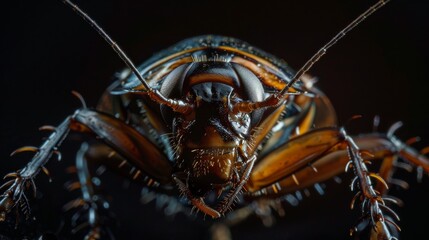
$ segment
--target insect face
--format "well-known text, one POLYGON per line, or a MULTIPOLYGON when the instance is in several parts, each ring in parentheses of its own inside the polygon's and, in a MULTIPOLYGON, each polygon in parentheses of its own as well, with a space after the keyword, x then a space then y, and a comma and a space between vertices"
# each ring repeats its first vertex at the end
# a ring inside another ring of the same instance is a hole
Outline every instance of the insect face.
POLYGON ((180 147, 183 152, 180 157, 180 162, 184 162, 189 179, 190 188, 193 193, 197 195, 201 195, 213 184, 225 184, 230 180, 232 169, 237 157, 235 148, 239 147, 240 139, 229 127, 227 123, 228 108, 226 99, 233 89, 225 84, 208 82, 198 84, 192 87, 193 96, 195 108, 192 116, 192 120, 185 121, 182 119, 176 119, 179 126, 175 127, 179 129, 177 137, 184 140, 180 147))
MULTIPOLYGON (((240 68, 228 62, 223 58, 215 58, 221 61, 195 62, 172 72, 165 81, 172 81, 175 76, 182 76, 182 91, 186 97, 185 101, 193 106, 193 111, 188 114, 177 114, 172 119, 174 142, 176 149, 177 167, 176 174, 187 185, 193 196, 200 197, 207 195, 209 191, 214 190, 219 194, 236 184, 240 179, 242 165, 245 160, 242 155, 248 143, 252 127, 258 124, 259 113, 236 113, 232 111, 233 104, 240 101, 255 100, 260 99, 263 93, 262 86, 258 88, 259 92, 244 91, 241 89, 250 89, 249 84, 258 85, 259 81, 253 83, 252 79, 258 79, 248 71, 241 69, 240 74, 246 73, 254 78, 245 78, 236 72, 234 68, 240 68), (179 70, 184 72, 178 74, 179 70)), ((210 59, 220 55, 216 53, 209 54, 205 53, 199 58, 210 59)), ((164 88, 163 93, 167 95, 169 91, 164 88)))

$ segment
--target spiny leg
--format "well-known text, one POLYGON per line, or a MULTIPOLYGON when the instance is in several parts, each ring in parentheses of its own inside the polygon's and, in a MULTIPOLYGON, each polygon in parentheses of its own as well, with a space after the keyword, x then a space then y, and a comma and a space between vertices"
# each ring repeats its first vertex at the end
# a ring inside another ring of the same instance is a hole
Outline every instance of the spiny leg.
POLYGON ((85 230, 86 232, 89 226, 89 230, 84 239, 106 239, 104 238, 114 239, 114 235, 111 231, 111 226, 114 225, 112 221, 112 214, 109 210, 109 204, 102 195, 98 194, 93 182, 92 177, 94 173, 91 169, 99 169, 100 166, 106 167, 108 171, 111 171, 131 181, 136 182, 144 186, 154 186, 155 181, 136 168, 128 161, 105 144, 99 143, 91 143, 90 145, 83 143, 78 153, 76 159, 76 171, 79 181, 68 184, 70 190, 75 189, 79 189, 83 193, 81 197, 70 202, 64 206, 65 211, 74 208, 79 208, 72 218, 72 223, 75 227, 74 232, 85 230))
POLYGON ((25 191, 31 187, 35 195, 36 192, 36 187, 34 181, 34 179, 41 170, 47 174, 49 173, 44 166, 52 155, 53 153, 58 152, 59 156, 61 156, 57 150, 56 147, 60 145, 62 141, 67 135, 69 131, 69 126, 71 123, 71 117, 67 117, 57 128, 49 128, 53 131, 48 138, 39 148, 33 147, 25 147, 15 150, 11 155, 25 151, 31 151, 35 152, 35 155, 29 163, 23 168, 15 172, 7 174, 4 178, 14 178, 1 186, 0 189, 7 188, 0 197, 0 221, 4 221, 6 218, 6 214, 10 212, 13 208, 22 202, 26 202, 26 196, 25 191))
POLYGON ((255 162, 256 160, 256 155, 252 155, 249 159, 247 156, 244 156, 246 161, 245 162, 244 170, 241 177, 240 177, 239 181, 231 190, 228 194, 224 201, 219 208, 219 212, 223 214, 228 210, 236 199, 236 198, 242 191, 243 186, 246 184, 249 178, 255 162))
MULTIPOLYGON (((396 138, 393 134, 396 128, 394 124, 386 134, 375 133, 363 135, 353 138, 361 140, 362 144, 354 144, 350 141, 349 149, 367 149, 373 153, 373 158, 383 160, 378 174, 371 173, 366 168, 365 161, 355 161, 361 157, 361 154, 352 156, 351 160, 346 169, 351 168, 356 172, 360 172, 365 177, 355 178, 351 186, 353 190, 354 183, 358 184, 360 191, 357 192, 352 202, 352 208, 356 199, 360 199, 363 213, 366 211, 367 215, 373 226, 370 234, 372 240, 381 239, 396 239, 389 231, 401 230, 392 218, 394 218, 399 221, 399 218, 393 210, 386 206, 385 202, 392 202, 401 205, 400 200, 387 196, 381 197, 387 193, 388 189, 391 184, 398 184, 405 188, 408 184, 406 182, 391 178, 396 167, 401 167, 411 171, 409 164, 413 165, 427 173, 429 172, 429 159, 407 144, 396 138), (371 184, 370 177, 378 180, 377 184, 374 188, 371 184), (406 164, 399 162, 397 158, 401 158, 407 162, 406 164), (385 214, 384 213, 390 214, 390 216, 385 214)), ((351 232, 361 231, 368 223, 364 215, 362 219, 351 232)))
POLYGON ((357 199, 362 200, 363 220, 370 216, 374 228, 373 235, 382 239, 392 238, 386 222, 397 225, 384 217, 384 211, 396 216, 385 204, 384 200, 379 192, 374 189, 370 178, 374 178, 385 185, 384 180, 378 175, 367 170, 364 157, 369 156, 389 161, 390 157, 398 155, 429 172, 429 160, 412 148, 394 137, 383 134, 372 134, 362 135, 352 138, 343 131, 334 128, 316 129, 291 140, 259 161, 254 169, 246 186, 249 191, 247 194, 252 198, 276 198, 307 187, 319 182, 329 179, 344 171, 344 165, 347 169, 353 166, 356 177, 352 184, 359 183, 360 190, 352 202, 352 206, 357 199))
MULTIPOLYGON (((296 179, 295 176, 298 170, 305 169, 314 171, 313 165, 323 156, 327 155, 329 152, 334 151, 336 146, 344 140, 337 128, 320 128, 298 136, 290 140, 273 151, 258 161, 255 166, 246 185, 246 189, 255 194, 260 190, 289 176, 292 179, 296 179)), ((298 185, 301 187, 302 183, 298 185)))
MULTIPOLYGON (((44 143, 38 148, 30 148, 37 152, 31 161, 22 169, 10 174, 6 176, 15 178, 4 184, 1 188, 6 188, 6 190, 0 197, 0 220, 4 220, 9 212, 19 203, 26 200, 25 191, 31 187, 35 190, 34 179, 41 170, 47 172, 44 166, 47 162, 53 153, 57 152, 56 148, 68 134, 69 130, 85 133, 93 134, 132 164, 137 170, 146 174, 153 182, 162 183, 167 183, 171 182, 171 177, 172 167, 164 153, 159 150, 149 139, 133 128, 120 120, 106 114, 86 109, 79 109, 71 116, 66 118, 62 124, 60 124, 44 143)), ((25 148, 17 152, 29 149, 25 148)))
POLYGON ((108 227, 105 226, 110 216, 103 215, 103 212, 108 212, 109 204, 101 195, 97 194, 93 183, 89 165, 98 165, 104 163, 123 161, 124 159, 116 154, 110 154, 113 150, 105 145, 101 144, 94 144, 89 147, 87 143, 83 143, 76 157, 76 171, 78 178, 78 182, 74 182, 67 184, 67 188, 72 191, 73 190, 80 189, 82 197, 71 201, 64 206, 64 210, 67 211, 76 208, 78 209, 72 218, 72 224, 74 228, 72 232, 74 235, 79 231, 89 227, 89 230, 84 239, 93 240, 105 238, 101 236, 107 236, 111 239, 114 239, 113 234, 108 227))
MULTIPOLYGON (((369 171, 361 154, 358 146, 353 139, 345 133, 344 129, 341 129, 346 139, 347 145, 347 152, 350 159, 345 169, 353 168, 355 176, 351 184, 352 191, 355 183, 358 182, 359 189, 352 201, 352 209, 356 199, 360 198, 361 201, 363 214, 361 222, 364 222, 363 227, 369 218, 373 227, 371 230, 371 239, 375 240, 378 239, 388 240, 397 238, 392 236, 390 229, 386 223, 390 223, 399 229, 395 223, 386 217, 384 212, 388 212, 392 214, 399 220, 395 212, 394 212, 387 207, 381 193, 377 192, 374 187, 370 178, 371 176, 387 186, 385 187, 388 188, 387 184, 383 178, 376 174, 369 171)), ((359 223, 351 232, 351 234, 358 230, 359 223)))

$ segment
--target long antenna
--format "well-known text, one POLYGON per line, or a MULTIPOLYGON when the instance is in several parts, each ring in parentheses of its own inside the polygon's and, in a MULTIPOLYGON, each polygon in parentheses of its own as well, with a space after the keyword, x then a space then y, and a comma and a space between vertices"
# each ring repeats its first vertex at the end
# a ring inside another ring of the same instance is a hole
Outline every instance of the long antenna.
POLYGON ((234 106, 233 111, 251 112, 252 111, 260 108, 277 106, 283 103, 288 95, 291 95, 287 92, 293 85, 297 81, 306 73, 308 72, 315 63, 319 61, 322 56, 326 54, 327 50, 333 46, 349 32, 357 26, 368 17, 383 6, 391 0, 380 0, 375 4, 373 5, 338 33, 326 44, 321 48, 306 62, 304 66, 299 69, 294 76, 290 82, 279 92, 270 96, 270 97, 265 100, 261 102, 244 102, 238 103, 234 106))
POLYGON ((368 17, 383 6, 391 0, 380 0, 375 4, 368 9, 348 25, 318 51, 318 52, 311 57, 301 69, 297 72, 293 78, 287 85, 279 94, 284 95, 296 81, 301 78, 304 74, 308 72, 315 63, 319 61, 322 56, 326 54, 327 50, 337 43, 341 39, 350 31, 357 26, 368 17))
POLYGON ((80 16, 94 28, 100 35, 113 49, 125 63, 133 72, 147 90, 151 89, 147 82, 143 78, 133 63, 124 52, 117 44, 117 43, 110 38, 110 37, 97 23, 75 4, 68 0, 63 0, 64 3, 69 6, 80 16))
POLYGON ((91 27, 95 29, 99 34, 113 49, 119 56, 123 61, 132 71, 143 85, 151 99, 161 104, 167 105, 177 112, 184 113, 189 113, 193 106, 180 100, 175 100, 167 98, 164 96, 157 90, 152 89, 140 73, 133 63, 115 41, 113 41, 107 33, 87 14, 82 10, 75 4, 68 0, 63 0, 64 3, 70 7, 80 16, 87 22, 89 23, 91 27))

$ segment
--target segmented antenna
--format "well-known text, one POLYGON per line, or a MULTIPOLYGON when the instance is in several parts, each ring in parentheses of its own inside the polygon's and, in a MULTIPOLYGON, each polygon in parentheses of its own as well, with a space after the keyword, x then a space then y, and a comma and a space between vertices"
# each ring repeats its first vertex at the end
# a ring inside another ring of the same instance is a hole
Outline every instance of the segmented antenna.
POLYGON ((147 82, 143 78, 140 74, 140 73, 132 62, 124 52, 117 44, 116 42, 112 40, 108 34, 87 14, 82 10, 75 4, 68 0, 63 0, 63 4, 64 3, 69 6, 80 16, 94 28, 99 34, 113 49, 119 56, 123 61, 133 72, 147 90, 151 89, 147 82))
MULTIPOLYGON (((299 79, 306 73, 308 72, 315 63, 319 61, 322 56, 326 54, 327 50, 333 46, 349 32, 357 26, 368 17, 383 6, 391 0, 380 0, 375 4, 373 5, 348 25, 326 44, 315 54, 309 59, 301 69, 297 72, 293 78, 287 85, 280 93, 282 96, 286 94, 290 87, 299 79)), ((284 97, 281 98, 284 99, 284 97)))
POLYGON ((146 92, 152 100, 165 105, 172 108, 173 111, 183 113, 185 114, 190 112, 193 106, 180 100, 175 100, 167 98, 164 96, 157 90, 152 89, 140 73, 133 63, 124 52, 97 23, 75 4, 68 0, 63 0, 63 3, 70 7, 80 16, 87 22, 89 23, 91 27, 95 29, 99 34, 113 49, 123 61, 131 70, 136 76, 143 85, 147 92, 146 92))
POLYGON ((286 97, 291 94, 287 91, 293 86, 293 84, 297 81, 306 73, 308 72, 315 63, 319 61, 322 56, 326 54, 327 50, 333 46, 349 32, 357 26, 368 17, 383 6, 391 0, 380 0, 375 4, 373 5, 338 33, 326 44, 321 48, 306 62, 304 66, 299 69, 296 73, 292 79, 281 91, 277 93, 272 95, 265 100, 260 102, 242 102, 238 103, 233 107, 233 111, 250 112, 262 108, 269 107, 278 106, 284 102, 286 97))

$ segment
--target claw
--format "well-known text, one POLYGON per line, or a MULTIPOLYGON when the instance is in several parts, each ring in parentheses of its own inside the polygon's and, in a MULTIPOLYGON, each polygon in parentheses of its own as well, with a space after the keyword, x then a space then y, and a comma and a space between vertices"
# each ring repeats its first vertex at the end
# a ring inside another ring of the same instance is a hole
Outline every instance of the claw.
POLYGON ((74 91, 71 91, 72 95, 73 95, 77 98, 78 98, 81 103, 83 108, 86 109, 87 107, 87 105, 84 99, 80 93, 76 91, 72 90, 74 91))
POLYGON ((397 162, 393 165, 395 165, 395 167, 400 168, 406 170, 406 171, 411 173, 413 169, 413 167, 409 164, 401 162, 397 162))
POLYGON ((43 166, 41 168, 44 173, 49 177, 50 177, 50 174, 47 168, 43 166))
POLYGON ((27 151, 36 152, 38 152, 39 149, 37 147, 31 146, 25 146, 20 148, 19 148, 14 151, 10 154, 10 156, 14 156, 15 154, 27 151))
POLYGON ((382 198, 384 199, 382 200, 386 201, 391 202, 395 204, 400 207, 403 206, 403 201, 401 199, 391 196, 386 196, 382 198))
POLYGON ((359 154, 363 157, 375 158, 374 157, 376 156, 370 152, 371 151, 365 150, 359 150, 359 154))
POLYGON ((399 121, 395 123, 388 129, 387 134, 387 135, 390 139, 396 131, 401 127, 402 127, 403 123, 400 121, 399 121))
POLYGON ((7 187, 11 185, 15 182, 15 179, 11 179, 13 180, 10 180, 5 183, 1 186, 0 185, 0 190, 7 187))
POLYGON ((402 180, 398 179, 390 179, 390 183, 398 186, 406 190, 407 189, 409 188, 409 184, 406 182, 402 180))
POLYGON ((384 185, 386 189, 389 189, 389 186, 388 185, 382 177, 377 174, 373 173, 369 173, 369 176, 374 178, 376 179, 384 185))
POLYGON ((52 178, 51 177, 49 171, 46 167, 42 166, 41 168, 44 173, 48 176, 49 180, 49 182, 52 182, 52 178))
POLYGON ((379 206, 386 210, 395 217, 397 221, 400 221, 400 219, 398 215, 390 208, 385 205, 382 204, 379 206))
POLYGON ((354 187, 358 179, 357 175, 352 181, 350 185, 351 191, 354 191, 354 187))
POLYGON ((15 178, 19 177, 19 174, 15 172, 11 172, 13 173, 9 173, 5 175, 3 179, 5 179, 10 177, 15 178))
POLYGON ((345 168, 345 172, 346 172, 353 167, 353 165, 352 161, 350 161, 346 164, 345 168))
POLYGON ((77 207, 82 206, 86 203, 85 202, 83 199, 79 198, 74 200, 73 200, 64 205, 63 208, 64 211, 69 211, 69 210, 77 207))
POLYGON ((394 226, 398 231, 401 231, 401 228, 394 222, 386 218, 385 221, 390 224, 394 226))
POLYGON ((354 196, 352 199, 351 203, 350 204, 350 209, 353 210, 354 208, 355 203, 357 198, 361 195, 361 193, 359 190, 354 196))
POLYGON ((76 182, 68 183, 66 185, 67 190, 69 191, 73 191, 77 189, 80 189, 81 185, 77 180, 76 182))
POLYGON ((57 160, 60 161, 61 161, 62 157, 62 155, 60 151, 56 150, 54 150, 53 153, 57 155, 57 160))
POLYGON ((49 125, 44 125, 38 128, 40 129, 38 130, 43 131, 55 131, 56 129, 56 127, 49 125))

